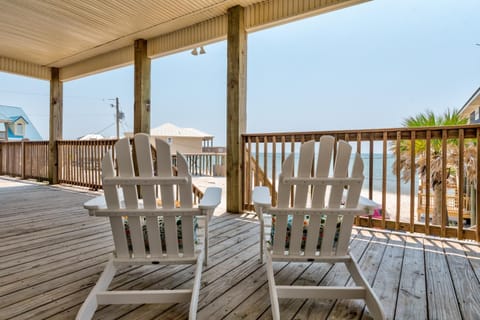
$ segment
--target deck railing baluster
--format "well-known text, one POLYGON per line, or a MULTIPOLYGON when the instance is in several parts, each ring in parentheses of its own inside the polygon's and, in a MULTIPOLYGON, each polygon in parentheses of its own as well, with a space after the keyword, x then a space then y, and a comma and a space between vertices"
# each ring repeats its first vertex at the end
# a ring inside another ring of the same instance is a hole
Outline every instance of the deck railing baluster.
MULTIPOLYGON (((303 143, 309 139, 315 139, 326 134, 333 135, 356 145, 356 151, 362 153, 362 145, 368 146, 363 156, 368 163, 365 170, 367 180, 364 191, 368 197, 379 203, 382 210, 381 217, 372 217, 371 222, 373 227, 424 233, 440 236, 473 239, 480 239, 480 232, 470 226, 477 224, 480 220, 468 203, 468 190, 465 186, 466 160, 462 158, 469 143, 480 141, 480 125, 458 126, 427 128, 407 128, 313 132, 244 134, 244 143, 257 141, 255 153, 259 154, 259 143, 264 143, 263 150, 265 157, 261 164, 256 157, 255 179, 265 182, 266 176, 271 182, 273 196, 278 176, 276 165, 281 166, 287 152, 295 152, 297 144, 303 143), (441 207, 442 215, 437 224, 432 225, 435 204, 433 200, 435 196, 432 186, 432 173, 434 173, 432 166, 437 164, 440 168, 438 180, 444 181, 448 174, 462 174, 462 179, 457 179, 457 195, 450 194, 452 187, 443 182, 442 192, 441 207), (462 169, 449 169, 456 165, 448 154, 453 144, 460 142, 456 163, 461 165, 462 169), (412 164, 410 172, 404 172, 405 162, 412 164), (418 161, 422 161, 423 172, 418 171, 418 161), (434 155, 432 150, 434 146, 440 153, 434 155), (460 225, 454 223, 456 218, 460 225), (374 154, 381 151, 382 155, 374 154), (404 153, 407 149, 411 153, 404 153), (290 143, 290 148, 285 146, 290 143)), ((368 225, 368 219, 364 216, 356 220, 358 225, 368 225)), ((247 210, 251 209, 251 204, 247 201, 244 206, 247 210)), ((251 192, 250 188, 244 188, 245 192, 251 192)), ((480 150, 475 151, 480 157, 480 150)), ((251 199, 247 195, 244 199, 251 199)), ((480 202, 477 198, 479 209, 480 202)), ((478 171, 476 175, 480 178, 478 171)))

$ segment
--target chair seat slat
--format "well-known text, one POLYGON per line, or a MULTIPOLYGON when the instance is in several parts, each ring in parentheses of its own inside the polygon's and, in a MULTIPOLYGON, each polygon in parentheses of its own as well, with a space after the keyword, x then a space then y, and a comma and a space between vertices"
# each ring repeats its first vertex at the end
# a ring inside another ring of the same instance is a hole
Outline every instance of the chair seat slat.
POLYGON ((122 217, 110 217, 110 221, 114 243, 115 244, 116 254, 117 257, 129 257, 130 255, 127 243, 123 220, 122 217))
POLYGON ((166 250, 167 254, 169 257, 178 256, 179 250, 177 237, 178 237, 177 223, 175 217, 164 217, 165 229, 165 234, 166 250))
POLYGON ((280 215, 276 217, 275 221, 275 225, 274 242, 273 251, 276 253, 283 253, 285 250, 285 245, 287 233, 287 216, 285 215, 280 215))
POLYGON ((289 249, 289 253, 292 254, 301 254, 301 246, 303 238, 303 233, 305 225, 304 224, 305 220, 305 216, 303 215, 295 215, 292 220, 291 232, 289 249))
POLYGON ((191 217, 183 216, 181 220, 182 232, 182 241, 183 253, 185 257, 186 257, 194 255, 195 244, 194 233, 193 234, 194 226, 194 221, 193 217, 191 217))
POLYGON ((143 236, 143 227, 141 222, 140 217, 128 216, 127 219, 128 220, 129 234, 131 238, 131 243, 134 257, 146 257, 145 246, 145 240, 143 236))
POLYGON ((152 258, 158 258, 162 257, 163 252, 161 242, 161 237, 159 227, 158 216, 147 216, 146 219, 146 225, 148 237, 149 248, 150 254, 152 258))
POLYGON ((319 242, 321 222, 321 215, 317 214, 310 216, 309 225, 308 225, 306 242, 305 247, 305 254, 306 256, 310 256, 315 255, 315 253, 317 249, 318 242, 319 242))

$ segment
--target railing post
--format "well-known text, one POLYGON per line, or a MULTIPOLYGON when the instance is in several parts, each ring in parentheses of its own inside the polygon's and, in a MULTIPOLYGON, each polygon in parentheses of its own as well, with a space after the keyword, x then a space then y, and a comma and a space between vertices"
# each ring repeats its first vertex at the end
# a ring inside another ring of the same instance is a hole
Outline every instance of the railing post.
POLYGON ((50 106, 49 139, 49 161, 48 168, 49 182, 52 184, 58 184, 58 156, 57 141, 62 139, 63 119, 63 85, 59 77, 59 68, 52 68, 51 72, 50 89, 50 106))
POLYGON ((3 148, 4 144, 2 143, 0 143, 0 175, 3 175, 4 174, 3 169, 3 155, 4 157, 3 148))
POLYGON ((242 151, 242 135, 246 129, 246 69, 247 47, 247 33, 245 28, 244 13, 244 8, 240 6, 236 6, 228 9, 227 54, 227 179, 227 211, 234 213, 239 213, 243 211, 243 201, 244 199, 242 170, 244 161, 242 151))
POLYGON ((21 141, 21 179, 25 179, 25 168, 26 164, 25 149, 25 142, 23 141, 21 141))

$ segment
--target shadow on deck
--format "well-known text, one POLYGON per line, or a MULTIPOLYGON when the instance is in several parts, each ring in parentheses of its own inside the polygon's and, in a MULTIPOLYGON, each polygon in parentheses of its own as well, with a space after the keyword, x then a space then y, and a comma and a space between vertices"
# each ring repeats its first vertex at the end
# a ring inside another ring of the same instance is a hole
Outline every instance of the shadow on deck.
MULTIPOLYGON (((0 178, 0 319, 72 319, 101 272, 113 247, 109 225, 105 219, 89 217, 81 205, 95 194, 76 190, 14 181, 0 178)), ((354 230, 351 251, 382 302, 389 319, 478 319, 480 312, 480 248, 478 244, 358 228, 354 230)), ((267 280, 264 267, 258 260, 258 222, 251 214, 236 215, 225 213, 211 221, 209 265, 203 271, 198 315, 198 319, 271 319, 267 280)), ((125 289, 170 288, 189 285, 193 275, 193 267, 185 266, 148 267, 122 268, 111 286, 125 289)), ((361 301, 305 300, 283 300, 281 304, 282 319, 321 319, 329 317, 339 319, 363 319, 369 317, 361 301)), ((301 283, 311 285, 328 283, 341 285, 350 281, 343 266, 302 264, 294 265, 275 263, 277 281, 282 284, 301 283)), ((188 311, 188 304, 170 305, 132 305, 99 307, 95 319, 185 319, 188 311)))

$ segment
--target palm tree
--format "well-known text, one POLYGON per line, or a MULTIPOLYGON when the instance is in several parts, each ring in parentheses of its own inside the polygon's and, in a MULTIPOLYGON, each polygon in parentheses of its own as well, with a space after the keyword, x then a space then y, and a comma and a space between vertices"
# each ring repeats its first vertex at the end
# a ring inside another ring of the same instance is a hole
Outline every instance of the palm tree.
MULTIPOLYGON (((432 217, 432 224, 440 224, 442 211, 441 205, 442 201, 442 183, 448 183, 448 180, 455 182, 455 176, 451 173, 456 173, 458 169, 458 140, 450 138, 447 142, 447 162, 446 166, 447 170, 447 176, 443 178, 442 169, 442 143, 441 139, 432 139, 430 143, 430 153, 431 157, 430 166, 430 179, 434 200, 434 211, 432 217)), ((417 171, 423 185, 425 185, 427 172, 426 149, 426 140, 415 140, 415 163, 411 164, 411 146, 410 141, 402 140, 400 143, 400 161, 401 179, 405 182, 409 182, 412 168, 417 171)), ((403 126, 411 128, 418 127, 425 127, 455 125, 462 125, 467 123, 468 119, 462 118, 458 110, 448 110, 442 115, 438 116, 428 109, 427 111, 408 118, 403 121, 403 126)), ((396 155, 397 150, 396 142, 392 142, 390 150, 396 155)), ((393 164, 394 175, 396 172, 396 159, 393 164)))

